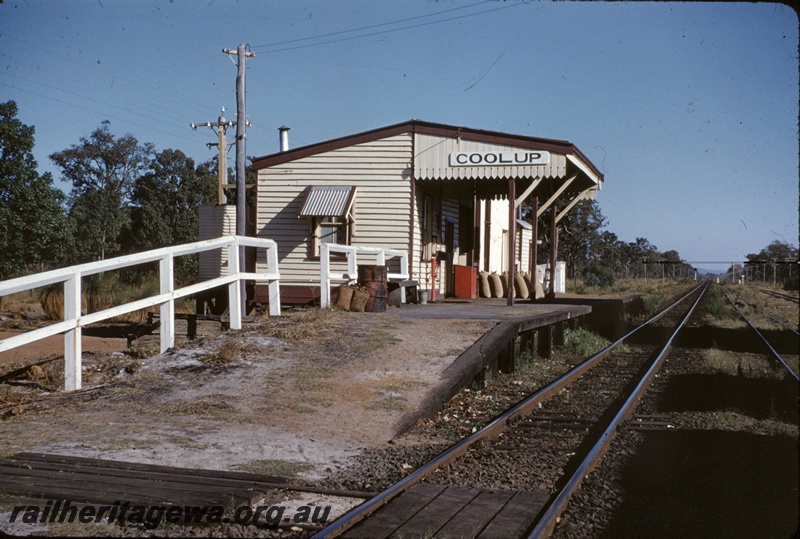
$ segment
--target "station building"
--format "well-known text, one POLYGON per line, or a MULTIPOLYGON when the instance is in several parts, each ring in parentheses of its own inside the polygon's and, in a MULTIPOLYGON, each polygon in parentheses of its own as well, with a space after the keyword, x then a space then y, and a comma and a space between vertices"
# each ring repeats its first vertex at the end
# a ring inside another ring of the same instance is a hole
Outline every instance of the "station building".
MULTIPOLYGON (((253 216, 255 235, 278 242, 282 303, 314 301, 320 294, 320 245, 324 242, 408 251, 410 279, 442 298, 454 295, 456 279, 474 279, 476 272, 530 272, 537 261, 532 225, 520 219, 520 206, 527 199, 537 200, 536 217, 561 220, 552 210, 555 200, 565 196, 569 201, 562 215, 582 199, 593 199, 603 183, 603 176, 575 145, 569 142, 413 120, 289 150, 286 140, 286 128, 282 128, 280 152, 254 159, 251 168, 257 172, 256 203, 253 216)), ((256 270, 265 262, 256 259, 256 270)))

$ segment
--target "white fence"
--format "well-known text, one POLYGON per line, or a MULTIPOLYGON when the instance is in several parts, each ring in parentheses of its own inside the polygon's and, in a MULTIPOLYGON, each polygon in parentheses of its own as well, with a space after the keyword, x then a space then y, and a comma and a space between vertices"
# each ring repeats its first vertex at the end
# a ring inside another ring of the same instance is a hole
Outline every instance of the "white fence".
POLYGON ((0 353, 57 334, 64 333, 65 379, 65 391, 81 389, 81 327, 155 305, 160 305, 160 346, 162 353, 175 345, 174 303, 176 299, 224 285, 228 286, 231 329, 242 329, 242 307, 239 282, 243 280, 268 281, 270 315, 280 316, 279 278, 277 244, 269 239, 235 236, 226 236, 220 238, 154 250, 60 269, 0 282, 0 296, 7 295, 59 283, 64 283, 64 310, 63 321, 0 341, 0 353), (152 297, 138 300, 91 314, 81 314, 81 278, 90 275, 154 261, 159 261, 160 294, 152 297), (228 275, 205 281, 175 290, 173 257, 192 254, 219 248, 228 248, 228 275), (268 273, 247 273, 239 271, 239 247, 266 248, 268 273))
MULTIPOLYGON (((387 273, 388 280, 409 280, 408 265, 408 256, 405 251, 386 249, 374 247, 350 246, 322 243, 320 247, 320 263, 321 287, 320 308, 329 308, 331 303, 330 286, 333 279, 350 283, 357 280, 358 255, 370 255, 375 256, 376 264, 381 266, 386 265, 386 258, 399 257, 400 273, 387 273), (347 273, 331 273, 330 253, 345 253, 347 264, 347 273)), ((405 303, 405 288, 400 286, 401 302, 405 303)))
MULTIPOLYGON (((556 266, 554 289, 554 293, 566 293, 566 262, 562 261, 557 261, 556 266)), ((537 276, 542 283, 545 291, 549 290, 549 264, 537 265, 537 276)))

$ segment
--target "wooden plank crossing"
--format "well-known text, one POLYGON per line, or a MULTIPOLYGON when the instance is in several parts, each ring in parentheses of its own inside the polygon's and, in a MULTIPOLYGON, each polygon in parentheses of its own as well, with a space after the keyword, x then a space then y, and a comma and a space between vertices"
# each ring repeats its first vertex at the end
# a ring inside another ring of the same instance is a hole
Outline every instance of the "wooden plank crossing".
POLYGON ((345 533, 343 537, 351 539, 373 539, 450 538, 510 539, 522 536, 533 523, 537 515, 549 498, 546 493, 484 490, 474 488, 433 484, 417 484, 345 533))
POLYGON ((204 505, 249 505, 255 503, 268 491, 288 487, 284 478, 247 473, 192 469, 37 453, 17 453, 9 459, 0 459, 0 484, 5 492, 45 499, 68 499, 75 502, 98 503, 112 503, 117 500, 143 504, 204 505))

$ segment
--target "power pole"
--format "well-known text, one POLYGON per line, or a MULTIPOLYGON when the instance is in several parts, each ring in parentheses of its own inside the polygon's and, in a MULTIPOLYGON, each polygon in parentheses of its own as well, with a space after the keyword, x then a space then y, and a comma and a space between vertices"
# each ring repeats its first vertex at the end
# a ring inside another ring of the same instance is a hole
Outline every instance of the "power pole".
POLYGON ((190 127, 194 130, 198 127, 202 127, 217 128, 218 139, 218 143, 208 143, 206 147, 210 148, 216 145, 219 149, 218 156, 218 204, 223 205, 227 202, 224 193, 224 188, 228 187, 227 180, 227 169, 226 152, 228 144, 226 140, 226 129, 237 124, 231 121, 227 121, 224 117, 225 108, 223 106, 217 122, 194 123, 190 123, 190 127))
MULTIPOLYGON (((247 57, 255 57, 254 53, 245 50, 245 44, 240 44, 236 50, 228 49, 223 49, 223 54, 237 54, 237 63, 236 92, 237 97, 236 148, 236 171, 237 205, 236 234, 240 236, 246 236, 246 183, 245 179, 246 171, 245 161, 246 157, 245 139, 246 135, 245 81, 245 62, 247 57)), ((246 315, 247 310, 246 299, 246 288, 244 280, 241 280, 240 296, 243 314, 246 315)), ((239 263, 240 271, 246 272, 244 247, 239 248, 239 263)))

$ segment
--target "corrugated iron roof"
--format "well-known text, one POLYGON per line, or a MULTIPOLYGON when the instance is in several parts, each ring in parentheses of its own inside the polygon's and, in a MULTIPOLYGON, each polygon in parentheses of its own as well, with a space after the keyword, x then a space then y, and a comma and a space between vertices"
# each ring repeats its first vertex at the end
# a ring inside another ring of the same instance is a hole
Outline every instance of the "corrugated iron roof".
POLYGON ((579 161, 585 164, 598 183, 604 180, 603 174, 583 154, 575 145, 567 141, 503 133, 435 123, 418 120, 411 120, 404 122, 348 136, 338 138, 253 159, 252 169, 257 170, 317 154, 407 132, 457 138, 496 145, 504 145, 515 148, 543 150, 559 154, 577 156, 579 161))
POLYGON ((340 217, 344 217, 350 212, 355 195, 356 188, 352 186, 310 186, 305 189, 305 198, 298 214, 299 217, 331 216, 340 217))

